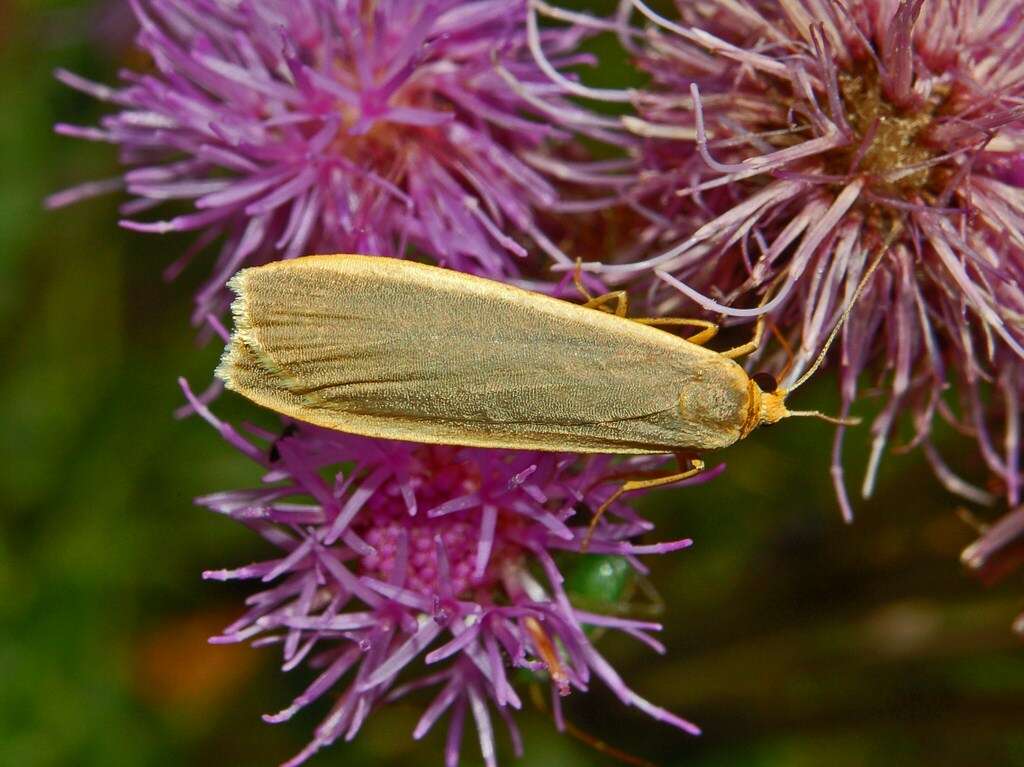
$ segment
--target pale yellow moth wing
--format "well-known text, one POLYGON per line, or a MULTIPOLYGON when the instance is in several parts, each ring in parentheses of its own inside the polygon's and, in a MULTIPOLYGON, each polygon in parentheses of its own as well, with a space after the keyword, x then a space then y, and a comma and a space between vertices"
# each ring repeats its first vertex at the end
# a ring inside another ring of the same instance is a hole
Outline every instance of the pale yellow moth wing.
POLYGON ((307 257, 244 270, 233 278, 235 332, 216 374, 231 388, 262 405, 303 421, 356 434, 431 443, 591 452, 658 453, 687 448, 708 449, 730 444, 738 438, 748 407, 747 378, 735 363, 665 332, 570 303, 457 272, 394 259, 342 255, 307 257))

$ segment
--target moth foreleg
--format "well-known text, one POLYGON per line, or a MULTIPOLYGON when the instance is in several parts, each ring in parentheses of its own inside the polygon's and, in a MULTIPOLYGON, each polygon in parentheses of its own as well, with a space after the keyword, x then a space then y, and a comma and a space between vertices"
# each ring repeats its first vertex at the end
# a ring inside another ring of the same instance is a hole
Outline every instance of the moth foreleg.
POLYGON ((757 321, 752 339, 746 343, 725 351, 721 352, 721 356, 731 359, 747 355, 757 350, 760 346, 764 333, 766 322, 766 317, 762 315, 757 321))
POLYGON ((664 325, 671 326, 687 326, 704 328, 700 332, 685 338, 687 342, 702 346, 717 335, 720 327, 715 323, 706 320, 690 318, 641 318, 628 318, 635 322, 656 327, 664 325))
POLYGON ((679 464, 680 471, 671 474, 642 479, 627 480, 606 499, 596 511, 581 545, 580 551, 585 553, 589 547, 590 541, 601 518, 610 506, 626 493, 638 490, 655 488, 669 485, 696 475, 704 469, 705 465, 702 460, 683 454, 676 454, 676 458, 679 464))

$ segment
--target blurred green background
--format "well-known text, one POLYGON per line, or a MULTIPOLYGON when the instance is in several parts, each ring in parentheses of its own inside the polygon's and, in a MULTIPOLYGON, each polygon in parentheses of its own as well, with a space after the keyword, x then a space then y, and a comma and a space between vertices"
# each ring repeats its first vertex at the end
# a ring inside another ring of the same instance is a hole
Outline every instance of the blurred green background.
MULTIPOLYGON (((239 565, 268 555, 266 546, 238 525, 192 506, 193 495, 256 483, 258 471, 197 419, 175 421, 179 374, 203 388, 219 352, 215 345, 199 348, 187 323, 193 286, 205 272, 202 264, 171 285, 159 276, 188 240, 136 235, 117 229, 116 198, 104 198, 48 214, 40 206, 45 195, 78 182, 116 174, 114 149, 54 136, 52 122, 93 123, 103 109, 53 81, 55 65, 107 82, 132 60, 127 3, 0 1, 0 335, 5 357, 0 373, 3 461, 0 467, 0 765, 275 765, 301 748, 326 709, 325 700, 286 725, 265 726, 258 716, 284 706, 312 677, 303 669, 283 675, 274 649, 210 646, 204 640, 237 615, 248 588, 200 581, 202 569, 239 565)), ((760 433, 720 457, 731 465, 724 476, 703 487, 653 494, 643 502, 664 537, 693 536, 693 549, 652 562, 652 580, 665 600, 667 656, 657 658, 633 641, 608 635, 601 646, 639 693, 703 725, 705 736, 691 739, 623 708, 603 689, 567 700, 567 715, 574 724, 656 764, 693 766, 1024 765, 1024 651, 1008 626, 1021 605, 1019 578, 986 590, 962 573, 957 554, 973 537, 918 455, 886 460, 875 500, 860 503, 854 526, 841 523, 827 475, 830 428, 806 420, 760 433)), ((415 698, 376 714, 357 741, 322 753, 311 765, 441 764, 441 729, 417 745, 408 736, 424 701, 415 698)), ((614 760, 555 732, 546 715, 528 706, 521 718, 526 741, 525 765, 605 765, 614 760)), ((851 486, 859 479, 867 433, 863 428, 848 438, 851 486)), ((800 407, 835 407, 827 378, 806 394, 800 407)), ((226 417, 252 416, 238 398, 224 397, 216 407, 226 417)), ((479 764, 474 742, 466 739, 463 764, 479 764)))

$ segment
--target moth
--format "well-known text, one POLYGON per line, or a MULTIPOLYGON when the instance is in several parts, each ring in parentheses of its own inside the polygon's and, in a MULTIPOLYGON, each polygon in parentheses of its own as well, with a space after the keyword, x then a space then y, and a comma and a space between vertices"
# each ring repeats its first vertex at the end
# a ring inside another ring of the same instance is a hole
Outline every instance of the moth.
POLYGON ((674 483, 702 470, 699 454, 731 445, 759 427, 792 416, 828 416, 786 409, 784 391, 767 375, 749 376, 735 359, 758 348, 765 324, 759 322, 752 341, 720 353, 703 346, 718 330, 712 322, 682 318, 630 318, 624 291, 591 297, 584 303, 573 303, 492 280, 410 261, 355 255, 308 256, 241 270, 232 279, 234 329, 216 373, 226 386, 258 404, 304 422, 364 436, 429 443, 484 447, 615 454, 676 454, 681 471, 663 476, 625 481, 596 512, 595 520, 624 492, 674 483), (687 339, 662 329, 672 325, 700 328, 687 339))

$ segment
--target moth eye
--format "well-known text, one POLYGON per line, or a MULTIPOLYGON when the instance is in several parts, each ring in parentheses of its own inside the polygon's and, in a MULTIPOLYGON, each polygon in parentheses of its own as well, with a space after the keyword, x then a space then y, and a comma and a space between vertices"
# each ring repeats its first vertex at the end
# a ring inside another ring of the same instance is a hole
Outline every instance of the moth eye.
POLYGON ((771 393, 775 392, 778 387, 778 383, 772 374, 765 372, 759 372, 752 377, 752 379, 756 385, 760 388, 762 392, 771 393))

